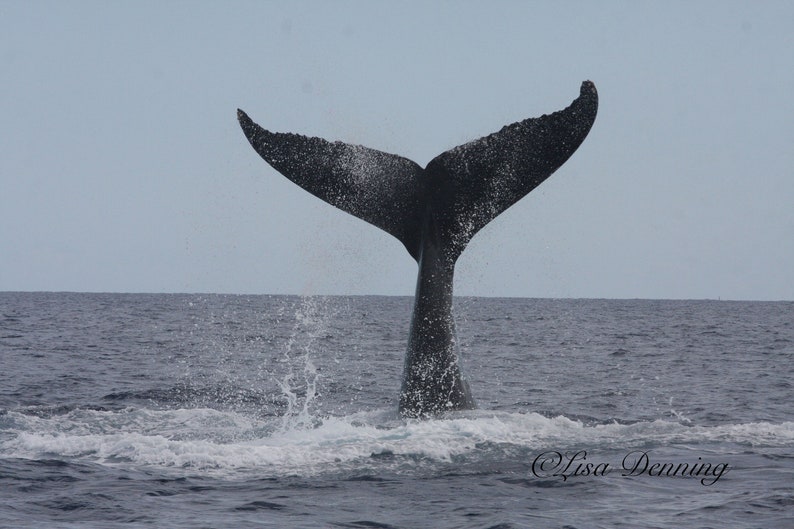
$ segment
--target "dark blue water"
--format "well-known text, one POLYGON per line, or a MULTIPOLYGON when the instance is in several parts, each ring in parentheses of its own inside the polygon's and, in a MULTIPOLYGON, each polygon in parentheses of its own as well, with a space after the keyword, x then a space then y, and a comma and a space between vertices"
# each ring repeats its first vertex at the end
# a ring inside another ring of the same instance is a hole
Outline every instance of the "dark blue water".
POLYGON ((794 303, 705 301, 458 299, 456 309, 465 370, 480 409, 428 421, 402 421, 395 412, 411 305, 411 298, 0 293, 0 527, 307 527, 394 528, 794 527, 794 413, 792 407, 794 364, 794 303))

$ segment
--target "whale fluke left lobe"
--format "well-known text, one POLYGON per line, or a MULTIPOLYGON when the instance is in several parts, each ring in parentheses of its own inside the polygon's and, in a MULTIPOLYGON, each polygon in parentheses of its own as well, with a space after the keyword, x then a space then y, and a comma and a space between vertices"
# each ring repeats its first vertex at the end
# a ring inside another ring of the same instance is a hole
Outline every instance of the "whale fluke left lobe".
POLYGON ((357 145, 288 133, 273 133, 257 125, 243 111, 238 109, 238 120, 248 140, 259 155, 276 170, 310 193, 342 210, 382 229, 400 240, 414 258, 418 259, 420 220, 420 196, 422 192, 422 168, 407 158, 357 145))

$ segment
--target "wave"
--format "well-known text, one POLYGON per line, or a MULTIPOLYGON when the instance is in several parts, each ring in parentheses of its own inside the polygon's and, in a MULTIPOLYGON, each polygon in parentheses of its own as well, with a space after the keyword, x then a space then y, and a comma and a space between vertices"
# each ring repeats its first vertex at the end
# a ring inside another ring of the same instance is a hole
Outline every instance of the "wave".
POLYGON ((76 409, 60 415, 43 416, 12 411, 0 414, 0 452, 3 458, 44 459, 63 459, 108 465, 151 466, 217 474, 254 473, 259 476, 304 475, 342 471, 361 475, 371 471, 404 471, 441 465, 524 460, 532 453, 550 449, 570 451, 586 448, 608 451, 677 445, 699 445, 705 449, 711 443, 730 443, 746 447, 794 447, 794 422, 774 423, 765 422, 700 426, 658 419, 630 424, 611 423, 590 425, 564 416, 546 417, 536 413, 509 413, 480 410, 458 413, 439 419, 422 421, 402 420, 391 410, 363 412, 341 417, 314 418, 310 421, 289 422, 206 408, 167 410, 128 408, 121 410, 76 409))

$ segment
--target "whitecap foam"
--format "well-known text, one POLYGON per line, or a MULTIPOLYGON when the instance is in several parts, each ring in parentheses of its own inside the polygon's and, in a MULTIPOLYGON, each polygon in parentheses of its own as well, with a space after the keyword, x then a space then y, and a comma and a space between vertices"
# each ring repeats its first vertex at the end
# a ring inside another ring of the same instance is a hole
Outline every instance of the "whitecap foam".
POLYGON ((490 459, 510 457, 509 450, 571 449, 585 446, 606 449, 618 449, 655 444, 727 442, 755 446, 794 447, 794 423, 753 423, 710 426, 693 426, 662 420, 625 424, 618 423, 590 425, 561 416, 550 418, 534 413, 505 413, 480 410, 456 414, 443 419, 421 421, 397 419, 392 412, 383 410, 315 420, 316 427, 284 429, 280 420, 263 420, 232 412, 206 409, 155 410, 129 408, 121 411, 76 410, 64 415, 44 418, 9 411, 0 448, 5 457, 38 458, 70 458, 110 465, 154 466, 220 473, 255 471, 259 475, 314 474, 340 468, 369 470, 380 464, 417 466, 419 461, 445 463, 457 458, 476 458, 488 453, 490 459), (389 464, 371 456, 389 454, 389 464))

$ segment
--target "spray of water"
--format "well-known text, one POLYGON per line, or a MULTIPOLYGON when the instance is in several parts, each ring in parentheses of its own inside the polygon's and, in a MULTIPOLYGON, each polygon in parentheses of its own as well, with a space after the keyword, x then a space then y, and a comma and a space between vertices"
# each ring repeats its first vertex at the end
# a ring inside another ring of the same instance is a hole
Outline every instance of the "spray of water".
POLYGON ((312 428, 316 426, 312 413, 313 406, 318 397, 317 387, 320 374, 312 359, 312 355, 323 353, 319 339, 326 334, 325 302, 320 297, 302 297, 295 314, 295 322, 290 337, 287 341, 281 360, 286 365, 286 374, 276 381, 287 402, 287 408, 281 419, 281 431, 312 428))

